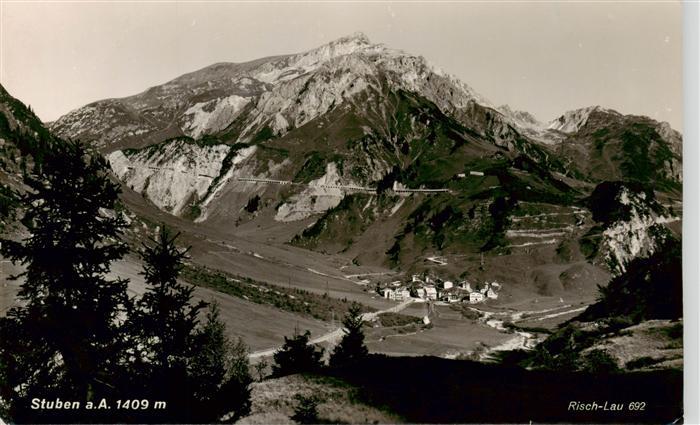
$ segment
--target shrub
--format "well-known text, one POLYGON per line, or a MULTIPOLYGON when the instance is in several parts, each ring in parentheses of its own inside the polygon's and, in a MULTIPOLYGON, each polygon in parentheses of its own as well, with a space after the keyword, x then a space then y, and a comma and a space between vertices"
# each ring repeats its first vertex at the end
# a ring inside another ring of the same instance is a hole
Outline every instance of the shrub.
POLYGON ((319 422, 317 406, 319 401, 313 396, 305 396, 300 394, 296 394, 295 399, 298 403, 294 410, 294 415, 290 418, 302 424, 314 424, 319 422))
POLYGON ((644 368, 663 361, 663 359, 655 359, 649 356, 645 356, 630 361, 625 364, 625 368, 629 370, 644 368))
POLYGON ((617 362, 607 351, 599 349, 593 349, 582 359, 584 360, 583 369, 590 372, 604 374, 618 372, 619 368, 617 362))
POLYGON ((322 348, 318 349, 313 345, 309 344, 310 336, 308 329, 305 333, 296 335, 290 338, 285 337, 285 343, 273 356, 275 363, 272 367, 274 376, 278 377, 298 373, 318 371, 322 366, 321 359, 324 351, 322 348))

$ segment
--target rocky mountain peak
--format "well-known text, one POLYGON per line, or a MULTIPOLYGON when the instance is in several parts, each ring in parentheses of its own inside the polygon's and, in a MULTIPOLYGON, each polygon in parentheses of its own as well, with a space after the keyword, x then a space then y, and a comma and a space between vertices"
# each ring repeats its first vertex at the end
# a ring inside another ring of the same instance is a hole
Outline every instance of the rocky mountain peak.
POLYGON ((369 37, 361 31, 357 31, 349 35, 341 37, 328 44, 356 44, 363 45, 361 44, 367 45, 371 44, 369 37))
POLYGON ((342 104, 364 91, 386 86, 389 90, 412 92, 434 103, 445 113, 450 114, 467 107, 472 103, 491 106, 489 102, 460 80, 439 70, 422 57, 374 43, 364 33, 354 33, 301 53, 263 58, 245 63, 217 63, 185 75, 131 97, 96 102, 65 115, 51 125, 51 129, 62 136, 89 141, 106 152, 125 147, 140 147, 169 138, 185 135, 196 138, 221 131, 236 120, 237 140, 247 140, 270 128, 277 137, 300 126, 342 104))
POLYGON ((525 128, 540 129, 544 127, 543 123, 538 120, 534 115, 528 112, 519 110, 514 110, 508 105, 502 105, 497 108, 497 110, 513 121, 518 127, 525 128))
POLYGON ((581 129, 587 122, 591 114, 595 112, 600 112, 620 115, 619 113, 611 109, 604 108, 598 105, 595 105, 568 111, 559 117, 549 122, 547 128, 560 131, 564 133, 574 133, 581 129))

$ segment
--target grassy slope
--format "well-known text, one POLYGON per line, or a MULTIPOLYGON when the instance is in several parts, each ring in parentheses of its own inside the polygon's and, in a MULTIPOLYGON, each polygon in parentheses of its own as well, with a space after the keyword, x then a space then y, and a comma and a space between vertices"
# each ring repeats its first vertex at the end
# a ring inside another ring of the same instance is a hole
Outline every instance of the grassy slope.
MULTIPOLYGON (((257 281, 250 278, 229 275, 219 271, 214 271, 198 265, 189 265, 182 271, 182 278, 192 284, 205 287, 259 304, 269 305, 281 310, 287 311, 300 315, 326 321, 343 316, 352 304, 345 299, 338 299, 313 293, 299 289, 285 288, 257 281)), ((363 311, 372 311, 375 309, 362 305, 363 311)))
MULTIPOLYGON (((403 208, 413 208, 405 224, 389 219, 391 207, 399 200, 389 195, 370 199, 368 195, 352 195, 337 207, 325 213, 316 224, 295 238, 293 244, 328 252, 341 252, 352 248, 353 243, 369 230, 378 230, 374 223, 392 227, 395 240, 384 246, 385 254, 392 264, 405 264, 429 249, 475 252, 503 245, 504 216, 514 204, 513 199, 536 200, 561 204, 573 203, 576 192, 550 174, 549 170, 526 156, 497 147, 491 141, 441 113, 433 104, 410 93, 385 93, 381 105, 363 104, 362 111, 355 106, 332 112, 325 118, 329 123, 325 131, 307 134, 303 128, 273 143, 294 144, 297 149, 310 149, 304 152, 308 157, 295 177, 306 176, 313 167, 315 177, 325 169, 322 159, 333 159, 348 175, 363 183, 385 188, 398 181, 409 187, 448 187, 457 195, 417 196, 403 208), (371 180, 365 158, 385 174, 384 180, 371 180), (473 170, 484 171, 488 176, 459 179, 455 175, 473 170), (319 153, 324 148, 330 151, 319 153)), ((520 139, 521 144, 535 154, 541 154, 541 149, 520 139)))
POLYGON ((576 317, 563 324, 532 352, 519 359, 514 355, 508 360, 526 366, 559 370, 579 370, 583 369, 615 371, 621 368, 634 369, 655 365, 675 368, 682 367, 682 309, 681 245, 678 240, 668 239, 660 249, 648 258, 637 258, 629 264, 626 272, 614 278, 605 286, 601 286, 598 301, 576 317))
POLYGON ((402 419, 396 415, 368 404, 360 402, 357 398, 357 389, 338 379, 325 376, 303 375, 293 375, 280 378, 266 380, 253 384, 251 413, 237 422, 239 424, 280 424, 295 423, 290 419, 298 402, 293 398, 297 395, 316 397, 319 401, 318 407, 319 419, 324 423, 403 423, 402 419))

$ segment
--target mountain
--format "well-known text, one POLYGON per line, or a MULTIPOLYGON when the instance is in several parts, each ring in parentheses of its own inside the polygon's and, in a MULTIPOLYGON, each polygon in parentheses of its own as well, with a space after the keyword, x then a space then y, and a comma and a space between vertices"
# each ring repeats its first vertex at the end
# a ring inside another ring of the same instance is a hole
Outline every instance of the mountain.
POLYGON ((547 128, 569 134, 578 132, 587 122, 592 113, 599 112, 620 115, 620 114, 612 110, 602 108, 599 106, 591 106, 584 108, 568 111, 559 117, 549 122, 547 128))
POLYGON ((15 173, 21 171, 30 171, 33 164, 41 161, 45 151, 50 148, 50 143, 55 139, 32 110, 20 101, 9 94, 1 84, 0 86, 0 169, 8 173, 15 173))
POLYGON ((32 110, 20 101, 9 94, 1 84, 0 87, 0 231, 8 224, 13 221, 15 207, 19 204, 17 192, 23 190, 22 173, 31 173, 37 166, 41 166, 43 159, 55 141, 55 139, 32 110))
POLYGON ((469 87, 429 65, 423 58, 370 43, 365 35, 358 33, 300 54, 271 57, 239 64, 219 63, 180 77, 160 86, 153 87, 135 96, 99 101, 73 111, 51 124, 51 130, 62 136, 91 141, 106 152, 125 147, 138 147, 170 137, 181 136, 197 137, 221 131, 239 115, 243 115, 232 137, 239 141, 248 141, 261 131, 270 131, 275 135, 282 135, 292 128, 297 128, 328 111, 348 98, 369 88, 377 88, 380 73, 393 88, 421 92, 446 111, 464 107, 469 101, 486 102, 469 87))
POLYGON ((528 112, 527 111, 513 110, 507 105, 503 105, 498 107, 498 111, 505 115, 505 116, 509 118, 520 128, 524 128, 539 129, 543 128, 544 124, 538 120, 535 116, 528 112))
POLYGON ((682 136, 667 125, 645 117, 626 115, 596 106, 568 112, 546 124, 526 112, 495 106, 461 81, 436 68, 421 57, 370 42, 366 35, 352 34, 303 53, 271 57, 239 64, 221 62, 126 98, 99 101, 70 112, 50 125, 60 135, 91 142, 106 155, 118 179, 162 210, 216 227, 275 228, 293 245, 347 258, 357 264, 393 266, 402 270, 485 279, 495 274, 542 295, 578 290, 592 295, 601 283, 635 257, 652 253, 652 242, 641 235, 657 224, 668 227, 676 223, 672 211, 657 212, 640 200, 636 214, 618 223, 599 223, 594 216, 589 198, 600 184, 617 181, 652 188, 663 207, 677 206, 681 195, 682 136), (638 230, 639 249, 611 251, 609 241, 631 226, 638 230), (444 266, 429 259, 437 256, 447 259, 444 266))
POLYGON ((137 244, 164 218, 180 230, 196 245, 197 261, 216 263, 230 255, 233 267, 269 267, 284 280, 300 272, 358 284, 346 268, 355 268, 381 279, 402 279, 415 273, 454 281, 499 282, 498 299, 488 302, 510 308, 572 312, 593 305, 580 316, 558 328, 532 352, 504 356, 527 367, 591 371, 680 367, 682 360, 680 312, 680 257, 682 202, 682 136, 665 123, 596 106, 570 111, 547 123, 504 105, 497 108, 468 86, 431 65, 423 58, 372 43, 357 33, 303 53, 261 59, 241 64, 219 63, 129 97, 99 101, 73 111, 45 128, 28 107, 0 90, 0 227, 11 222, 23 172, 32 172, 58 135, 84 140, 103 153, 124 188, 122 212, 133 225, 125 236, 137 244), (332 267, 321 268, 303 257, 326 260, 332 267))
POLYGON ((578 165, 578 169, 592 181, 625 180, 643 183, 664 191, 670 191, 679 195, 682 181, 682 136, 666 123, 659 123, 647 117, 621 114, 615 111, 598 107, 593 107, 568 112, 550 124, 550 128, 563 132, 566 136, 557 147, 556 153, 569 163, 578 165))

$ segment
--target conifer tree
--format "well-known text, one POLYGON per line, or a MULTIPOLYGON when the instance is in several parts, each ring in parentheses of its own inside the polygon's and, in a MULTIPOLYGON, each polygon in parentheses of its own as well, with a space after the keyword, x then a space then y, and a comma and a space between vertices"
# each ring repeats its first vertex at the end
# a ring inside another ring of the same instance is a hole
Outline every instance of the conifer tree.
POLYGON ((142 274, 147 285, 145 292, 137 302, 130 319, 132 332, 139 335, 140 358, 145 360, 153 372, 180 369, 184 370, 186 359, 192 347, 194 331, 198 323, 198 314, 207 304, 202 301, 192 305, 194 287, 177 281, 184 262, 188 249, 181 250, 174 244, 179 234, 171 235, 165 226, 161 226, 158 236, 151 240, 152 246, 144 245, 140 253, 143 263, 142 274))
POLYGON ((199 323, 198 316, 207 305, 204 301, 194 302, 193 296, 194 287, 177 281, 189 249, 179 249, 175 242, 179 234, 171 235, 163 225, 150 246, 144 245, 141 254, 144 264, 143 274, 147 285, 144 295, 136 302, 128 324, 129 334, 134 336, 133 345, 137 348, 133 354, 134 364, 132 376, 134 385, 141 381, 143 396, 166 401, 168 406, 167 412, 161 412, 156 416, 138 418, 145 421, 199 423, 212 422, 231 412, 236 417, 248 412, 250 404, 250 376, 248 368, 247 349, 241 341, 231 342, 225 335, 225 325, 220 321, 218 305, 211 306, 203 324, 199 323))
POLYGON ((319 370, 322 366, 321 360, 323 355, 323 349, 317 349, 315 345, 309 344, 311 334, 308 330, 301 334, 295 334, 292 338, 284 337, 285 341, 284 345, 277 351, 273 355, 274 363, 272 367, 272 372, 273 376, 281 376, 298 373, 309 372, 313 372, 319 370))
POLYGON ((126 224, 120 215, 107 213, 118 201, 119 187, 108 178, 106 161, 102 157, 88 153, 83 145, 77 142, 56 140, 35 176, 25 175, 25 183, 30 189, 22 196, 22 203, 26 208, 22 221, 29 235, 23 240, 1 240, 3 256, 24 267, 24 272, 13 278, 23 280, 19 293, 20 305, 12 309, 0 323, 2 342, 0 349, 0 385, 5 406, 11 417, 17 421, 28 420, 28 397, 70 395, 70 400, 85 401, 108 389, 122 349, 119 327, 128 301, 126 280, 106 278, 110 264, 124 255, 128 248, 118 240, 126 224))
POLYGON ((219 419, 223 416, 227 415, 227 421, 233 421, 250 412, 250 386, 252 380, 248 358, 248 348, 239 337, 233 341, 226 336, 224 323, 220 320, 220 311, 219 306, 215 303, 210 305, 205 323, 198 331, 195 337, 195 344, 198 353, 192 358, 189 369, 193 397, 196 401, 198 413, 192 420, 210 422, 219 419))
MULTIPOLYGON (((146 287, 143 295, 135 301, 126 327, 130 340, 129 358, 134 360, 129 373, 133 390, 139 392, 143 398, 166 401, 168 410, 158 415, 162 422, 178 422, 187 412, 187 405, 190 400, 187 375, 188 361, 194 351, 194 335, 198 322, 198 314, 207 304, 203 302, 192 304, 194 287, 179 282, 178 277, 188 250, 177 248, 175 241, 179 234, 171 235, 165 226, 161 226, 158 236, 151 238, 151 245, 144 244, 140 252, 143 263, 143 270, 140 274, 144 276, 146 287)), ((139 418, 149 422, 151 418, 139 418)))
POLYGON ((343 319, 344 335, 340 342, 334 349, 330 357, 330 366, 338 366, 358 361, 368 355, 368 350, 364 342, 363 321, 361 310, 361 306, 354 302, 343 319))

